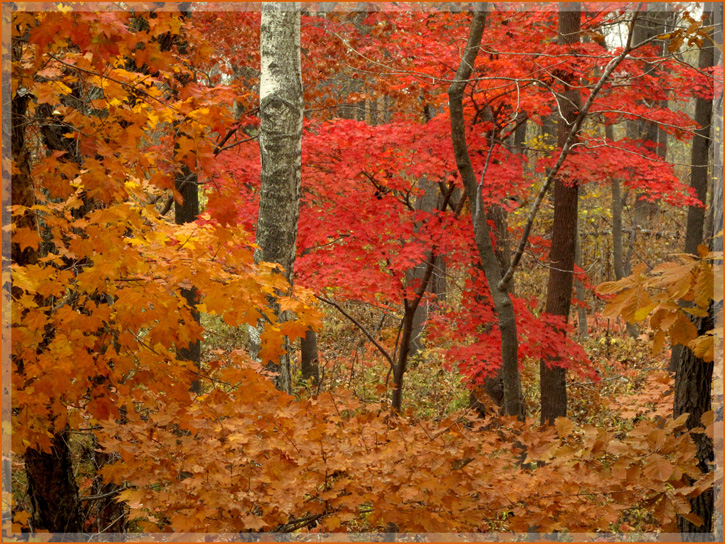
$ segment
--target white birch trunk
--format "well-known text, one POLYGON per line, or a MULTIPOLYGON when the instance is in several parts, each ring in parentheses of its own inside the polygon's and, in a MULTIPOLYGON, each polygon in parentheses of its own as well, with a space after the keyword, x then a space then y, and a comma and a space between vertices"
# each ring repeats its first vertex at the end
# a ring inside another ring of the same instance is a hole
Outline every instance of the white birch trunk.
MULTIPOLYGON (((277 263, 283 267, 285 277, 292 283, 295 256, 300 194, 303 105, 300 48, 300 3, 263 3, 262 9, 260 45, 261 59, 260 94, 260 112, 261 122, 259 140, 261 159, 261 189, 259 214, 256 233, 259 250, 255 256, 255 260, 277 263)), ((279 373, 276 383, 278 389, 291 392, 290 362, 289 353, 278 361, 268 361, 268 368, 279 373)), ((258 339, 258 334, 250 334, 253 345, 258 339)))

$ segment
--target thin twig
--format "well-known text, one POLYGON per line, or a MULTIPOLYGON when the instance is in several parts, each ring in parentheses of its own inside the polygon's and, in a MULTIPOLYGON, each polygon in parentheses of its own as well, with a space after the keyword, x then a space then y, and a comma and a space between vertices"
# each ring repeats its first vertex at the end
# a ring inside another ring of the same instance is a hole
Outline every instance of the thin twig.
POLYGON ((125 486, 118 489, 102 494, 84 497, 82 497, 78 500, 83 501, 99 500, 105 498, 110 497, 119 493, 128 488, 128 486, 125 486))
POLYGON ((367 331, 367 329, 354 318, 347 313, 343 308, 336 303, 321 296, 315 295, 317 299, 334 307, 362 331, 365 335, 375 346, 387 360, 392 368, 395 364, 392 358, 386 349, 376 341, 374 337, 367 331))

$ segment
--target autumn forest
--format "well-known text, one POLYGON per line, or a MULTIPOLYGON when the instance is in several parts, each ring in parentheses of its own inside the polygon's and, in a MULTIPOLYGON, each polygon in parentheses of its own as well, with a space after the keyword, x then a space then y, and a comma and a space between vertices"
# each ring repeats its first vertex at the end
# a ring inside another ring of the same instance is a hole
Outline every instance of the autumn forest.
POLYGON ((221 540, 228 541, 349 539, 379 541, 477 541, 494 538, 722 541, 722 3, 251 3, 143 2, 35 3, 3 3, 3 540, 17 541, 221 540))

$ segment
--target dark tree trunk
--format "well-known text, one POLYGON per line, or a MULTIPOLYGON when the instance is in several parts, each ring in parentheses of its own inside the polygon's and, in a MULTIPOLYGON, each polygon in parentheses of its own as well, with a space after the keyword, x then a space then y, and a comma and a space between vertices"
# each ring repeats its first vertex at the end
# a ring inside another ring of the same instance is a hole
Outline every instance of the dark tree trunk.
MULTIPOLYGON (((679 361, 675 382, 674 409, 673 416, 676 418, 685 413, 689 414, 686 425, 689 430, 701 426, 701 416, 712 409, 712 381, 714 364, 697 358, 688 347, 683 347, 679 361)), ((678 517, 678 526, 684 537, 686 533, 695 533, 699 534, 712 532, 714 507, 713 500, 713 490, 711 489, 690 501, 693 512, 703 520, 703 524, 699 528, 684 518, 678 517)), ((693 437, 697 446, 697 453, 698 465, 704 473, 709 472, 714 461, 714 454, 712 437, 705 434, 694 434, 693 437)), ((713 310, 711 305, 708 317, 699 320, 698 327, 698 333, 702 335, 714 327, 713 310)))
POLYGON ((485 4, 476 4, 466 49, 455 76, 455 80, 448 89, 452 140, 457 166, 470 202, 476 246, 496 309, 501 338, 502 360, 502 373, 504 389, 504 411, 507 415, 524 416, 524 408, 518 364, 518 343, 514 310, 509 291, 499 285, 503 274, 494 250, 490 235, 480 187, 471 163, 465 136, 465 123, 463 113, 463 95, 467 82, 471 75, 485 26, 485 4))
MULTIPOLYGON (((99 474, 103 467, 119 460, 120 456, 116 454, 105 453, 99 449, 95 436, 91 446, 84 457, 90 461, 96 474, 91 489, 91 495, 99 498, 94 499, 91 503, 85 502, 86 509, 86 516, 95 518, 93 530, 99 533, 125 533, 128 512, 126 503, 117 501, 117 494, 121 488, 118 484, 107 482, 99 474)), ((88 532, 92 530, 87 527, 88 532)))
MULTIPOLYGON (((550 266, 545 313, 568 319, 571 303, 573 280, 573 271, 576 249, 578 209, 578 183, 574 180, 564 180, 560 178, 555 180, 554 191, 554 214, 550 261, 550 266)), ((540 366, 541 408, 541 422, 551 424, 559 417, 565 417, 567 409, 566 370, 556 365, 556 361, 542 361, 540 366)), ((565 74, 562 78, 566 84, 559 102, 559 107, 566 123, 560 121, 558 125, 558 145, 563 148, 569 134, 568 127, 576 120, 579 101, 579 92, 575 87, 578 78, 573 74, 565 74)), ((567 5, 567 9, 559 9, 559 44, 574 44, 580 41, 581 4, 576 3, 567 5)))
MULTIPOLYGON (((585 290, 582 281, 577 279, 575 282, 575 288, 576 298, 581 304, 577 307, 578 323, 578 335, 580 339, 588 339, 588 329, 586 308, 581 305, 584 301, 585 295, 585 290)), ((575 263, 579 268, 583 268, 582 266, 581 241, 580 230, 577 225, 575 253, 575 263)))
POLYGON ((528 118, 527 114, 523 112, 519 112, 517 116, 517 122, 519 123, 514 133, 514 138, 512 152, 520 154, 525 154, 524 143, 525 145, 527 130, 528 118))
MULTIPOLYGON (((713 106, 712 99, 697 97, 695 107, 695 121, 698 125, 692 143, 690 185, 695 191, 697 197, 704 205, 707 201, 709 149, 713 106)), ((688 210, 685 243, 685 252, 696 255, 698 246, 703 243, 704 236, 705 208, 690 206, 688 210)), ((711 41, 706 40, 699 54, 698 69, 705 70, 713 66, 714 56, 714 48, 711 41)), ((709 21, 710 21, 709 11, 705 11, 709 21)), ((712 22, 702 22, 709 26, 712 22)))
POLYGON ((301 339, 301 352, 300 356, 301 364, 301 375, 303 380, 310 383, 315 386, 319 384, 320 380, 317 339, 317 333, 312 329, 308 329, 304 338, 301 339))
MULTIPOLYGON (((14 168, 11 174, 11 204, 30 207, 35 203, 34 188, 30 172, 30 154, 25 141, 25 117, 31 96, 28 94, 23 96, 17 95, 12 99, 11 108, 12 133, 11 138, 11 150, 14 168)), ((12 243, 11 248, 11 262, 23 265, 28 265, 37 263, 37 252, 30 246, 21 251, 19 245, 12 243)), ((27 228, 33 230, 37 229, 37 224, 34 213, 27 212, 20 217, 16 216, 13 219, 17 228, 27 228)), ((3 214, 7 214, 7 209, 3 207, 3 214)), ((9 239, 3 235, 3 242, 9 239)))
POLYGON ((51 452, 42 452, 36 449, 28 449, 24 455, 28 484, 28 494, 32 507, 32 527, 34 531, 46 530, 52 533, 83 533, 83 528, 78 489, 73 473, 70 450, 68 443, 68 434, 62 432, 54 435, 51 452))
MULTIPOLYGON (((175 201, 175 224, 181 224, 189 223, 196 220, 200 211, 197 181, 197 175, 184 166, 175 183, 176 189, 182 197, 182 202, 175 201)), ((182 360, 193 361, 201 372, 201 343, 199 339, 191 342, 186 346, 177 347, 177 357, 182 360)), ((200 324, 200 315, 195 306, 200 302, 196 289, 192 286, 191 288, 184 288, 180 290, 190 309, 192 316, 196 323, 200 324)), ((200 380, 194 380, 190 390, 197 395, 202 393, 202 384, 200 380)))
MULTIPOLYGON (((198 187, 198 174, 190 170, 188 166, 184 165, 176 176, 175 183, 175 188, 181 196, 181 202, 174 201, 175 223, 179 225, 193 222, 197 220, 200 210, 198 187)), ((201 372, 201 340, 195 340, 184 346, 177 346, 177 357, 181 360, 194 362, 199 372, 201 372)), ((182 287, 181 293, 187 303, 194 321, 200 325, 201 317, 195 306, 200 302, 197 291, 193 286, 187 289, 182 287)), ((178 36, 167 34, 162 37, 161 49, 169 51, 175 44, 180 52, 185 53, 188 48, 188 44, 178 36)), ((202 393, 202 381, 197 379, 192 382, 190 390, 197 395, 202 393)), ((181 12, 182 18, 187 21, 191 21, 192 13, 189 9, 181 12)), ((184 84, 186 77, 176 76, 180 83, 184 84)))
POLYGON ((392 369, 393 379, 392 407, 394 411, 400 413, 402 408, 403 379, 406 372, 410 353, 411 342, 416 312, 424 296, 432 275, 435 258, 434 254, 430 254, 425 265, 426 267, 415 294, 413 300, 403 299, 404 311, 398 357, 392 369))

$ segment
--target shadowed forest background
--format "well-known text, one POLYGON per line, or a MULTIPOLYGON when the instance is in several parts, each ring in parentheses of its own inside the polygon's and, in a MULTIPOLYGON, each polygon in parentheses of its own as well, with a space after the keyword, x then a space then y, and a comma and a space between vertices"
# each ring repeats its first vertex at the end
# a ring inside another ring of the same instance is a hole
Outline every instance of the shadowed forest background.
POLYGON ((402 533, 432 533, 476 541, 476 533, 574 533, 613 539, 634 532, 639 540, 677 532, 685 540, 719 540, 722 535, 722 468, 716 468, 715 451, 722 451, 722 4, 709 3, 302 3, 33 3, 3 4, 3 326, 3 539, 123 540, 125 533, 224 533, 231 538, 257 538, 243 533, 292 533, 305 540, 317 533, 364 533, 368 539, 410 539, 402 533))

